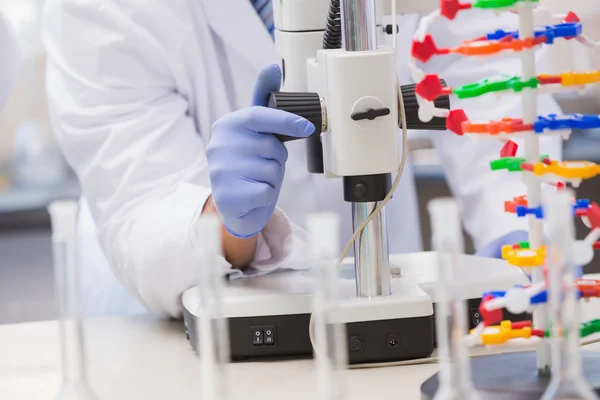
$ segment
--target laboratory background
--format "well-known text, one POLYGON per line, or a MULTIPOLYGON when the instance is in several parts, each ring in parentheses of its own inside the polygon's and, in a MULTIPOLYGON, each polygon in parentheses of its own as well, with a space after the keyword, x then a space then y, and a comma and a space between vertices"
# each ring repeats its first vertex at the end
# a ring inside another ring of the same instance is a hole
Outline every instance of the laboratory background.
MULTIPOLYGON (((77 179, 66 163, 55 142, 48 118, 45 91, 45 53, 41 37, 41 16, 44 0, 0 0, 0 7, 16 31, 23 56, 23 61, 18 83, 7 106, 0 115, 0 324, 53 319, 56 315, 52 263, 50 222, 46 208, 55 199, 75 199, 80 195, 77 179)), ((432 198, 448 196, 450 193, 434 149, 428 139, 412 133, 409 139, 410 155, 413 161, 418 194, 422 236, 426 249, 430 248, 431 233, 426 206, 432 198)), ((564 146, 564 159, 600 162, 600 130, 575 132, 564 146)), ((600 113, 600 88, 593 87, 583 96, 569 94, 556 96, 565 112, 600 113)), ((600 177, 584 181, 578 192, 580 197, 600 201, 600 177)), ((600 272, 600 258, 587 267, 586 273, 600 272)), ((577 229, 580 236, 585 236, 586 228, 579 222, 577 229)), ((469 238, 465 235, 468 251, 472 251, 469 238)))
POLYGON ((55 199, 76 199, 79 195, 77 180, 67 166, 55 142, 48 118, 45 90, 45 53, 41 38, 41 22, 43 1, 33 0, 1 0, 0 9, 10 22, 17 37, 22 56, 22 62, 18 82, 7 105, 0 114, 0 211, 0 324, 52 319, 56 317, 52 264, 51 237, 47 206, 55 199))
MULTIPOLYGON (((437 75, 426 75, 415 60, 436 46, 427 46, 429 17, 418 19, 407 64, 414 82, 409 102, 399 81, 391 60, 396 60, 396 17, 386 26, 376 25, 394 46, 366 48, 346 38, 366 36, 376 23, 375 0, 330 0, 305 0, 315 4, 328 2, 329 14, 325 36, 332 33, 331 14, 339 20, 340 47, 326 47, 318 37, 319 58, 302 67, 321 68, 350 50, 360 54, 355 59, 381 60, 383 78, 369 77, 393 96, 381 96, 388 108, 360 110, 351 119, 368 127, 378 117, 391 119, 387 137, 394 138, 400 124, 415 178, 421 239, 426 252, 394 255, 388 264, 387 232, 378 210, 391 198, 364 201, 358 190, 352 205, 356 257, 347 265, 351 239, 341 257, 337 248, 340 220, 333 212, 315 212, 306 219, 309 269, 295 268, 236 279, 234 266, 227 280, 215 265, 222 261, 224 220, 197 210, 182 242, 192 248, 199 286, 187 287, 181 298, 183 318, 173 313, 108 317, 84 316, 81 288, 83 265, 77 252, 85 254, 75 241, 75 227, 80 211, 81 186, 56 142, 48 110, 46 71, 47 54, 41 34, 45 0, 0 0, 0 10, 14 33, 21 57, 17 82, 5 107, 0 103, 0 400, 68 400, 200 398, 204 400, 319 398, 323 400, 412 398, 435 399, 478 399, 477 393, 500 393, 529 395, 527 399, 561 400, 561 390, 580 391, 578 399, 600 399, 600 319, 596 319, 600 302, 600 257, 592 256, 600 247, 600 167, 573 192, 561 182, 542 182, 558 187, 543 203, 536 200, 542 181, 527 181, 534 160, 540 159, 539 169, 559 163, 577 171, 579 160, 600 164, 600 129, 575 130, 564 138, 562 163, 541 155, 537 138, 564 130, 550 114, 546 131, 524 124, 538 108, 528 95, 539 87, 512 88, 523 103, 523 119, 513 119, 524 131, 527 160, 505 153, 515 142, 506 141, 500 153, 504 168, 521 173, 528 195, 506 200, 505 211, 529 217, 529 240, 501 246, 501 257, 480 254, 462 227, 458 203, 454 201, 441 161, 447 148, 436 150, 429 131, 408 131, 408 106, 424 125, 432 121, 438 97, 455 96, 470 85, 443 89, 437 75), (423 100, 428 77, 433 77, 440 90, 433 99, 423 100), (578 276, 582 264, 585 276, 578 276)), ((516 13, 521 35, 489 30, 501 39, 485 37, 463 42, 460 46, 478 48, 481 43, 513 43, 522 67, 523 82, 569 86, 562 78, 563 71, 588 71, 594 82, 600 82, 600 57, 593 59, 591 49, 566 43, 575 38, 600 54, 600 25, 567 13, 540 35, 532 27, 536 6, 562 9, 549 17, 563 16, 564 0, 430 0, 433 19, 487 8, 516 13), (552 71, 529 74, 539 44, 552 71)), ((579 91, 559 90, 554 95, 570 123, 592 117, 594 126, 600 126, 600 83, 578 85, 579 91)), ((487 132, 468 131, 478 123, 450 105, 437 116, 447 119, 438 134, 493 133, 493 122, 484 122, 487 132), (455 115, 464 115, 457 131, 452 129, 455 115)), ((350 119, 322 111, 344 95, 311 98, 324 127, 335 118, 350 119)), ((144 280, 162 288, 180 279, 175 273, 144 280)), ((260 24, 283 43, 288 32, 264 19, 260 24)), ((267 91, 284 110, 286 95, 304 94, 267 91)), ((270 0, 249 0, 259 17, 270 0)), ((362 102, 373 89, 364 84, 354 95, 362 102)), ((263 135, 262 129, 245 127, 235 133, 263 135)), ((168 260, 151 258, 175 269, 178 253, 168 260)), ((301 4, 303 0, 272 0, 274 4, 301 4)), ((391 0, 391 12, 410 3, 391 0)), ((405 161, 404 156, 392 191, 398 186, 405 161)), ((321 34, 321 30, 297 29, 304 35, 321 34)), ((336 81, 319 69, 319 79, 336 81)), ((269 67, 279 84, 278 66, 269 67)), ((487 80, 481 81, 488 92, 495 91, 487 80)), ((122 309, 118 294, 110 298, 122 309)), ((243 273, 259 270, 251 264, 243 273)), ((281 55, 284 62, 296 54, 281 55)))
MULTIPOLYGON (((48 118, 45 91, 45 52, 41 38, 41 16, 44 0, 0 0, 0 10, 7 16, 17 35, 23 58, 19 80, 8 104, 0 113, 0 324, 7 324, 54 319, 56 315, 52 260, 50 220, 47 211, 48 204, 57 199, 77 199, 79 195, 77 179, 64 160, 55 142, 48 118)), ((427 138, 412 132, 409 139, 410 155, 413 162, 417 187, 422 236, 425 248, 430 249, 431 233, 426 204, 432 199, 451 195, 435 152, 427 138)), ((564 145, 564 159, 600 162, 600 130, 576 131, 564 145)), ((592 85, 584 95, 558 94, 557 98, 565 112, 600 113, 600 86, 592 85)), ((600 176, 583 182, 578 191, 578 197, 600 202, 600 176)), ((596 258, 586 269, 587 273, 600 273, 600 259, 596 258)), ((577 222, 578 239, 584 237, 588 230, 581 222, 577 222)), ((471 240, 465 235, 467 251, 472 252, 471 240)))

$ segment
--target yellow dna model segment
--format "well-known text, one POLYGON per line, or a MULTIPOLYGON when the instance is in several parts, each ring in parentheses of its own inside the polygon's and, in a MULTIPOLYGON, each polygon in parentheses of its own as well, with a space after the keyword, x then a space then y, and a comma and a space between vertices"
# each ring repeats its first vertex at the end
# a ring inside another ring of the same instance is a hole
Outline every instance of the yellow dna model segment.
POLYGON ((567 179, 590 179, 600 174, 600 166, 594 163, 586 161, 565 161, 561 162, 555 161, 551 161, 547 163, 537 163, 533 165, 533 169, 532 171, 535 175, 540 176, 547 174, 553 174, 559 177, 567 179))
POLYGON ((522 268, 531 268, 543 266, 546 256, 546 249, 544 245, 538 249, 523 248, 512 245, 506 245, 502 247, 502 258, 508 262, 511 265, 522 268))
POLYGON ((522 338, 523 339, 529 339, 533 336, 533 330, 531 326, 520 326, 526 324, 518 324, 507 320, 501 322, 500 325, 486 327, 480 337, 482 345, 498 345, 503 344, 512 339, 522 338))

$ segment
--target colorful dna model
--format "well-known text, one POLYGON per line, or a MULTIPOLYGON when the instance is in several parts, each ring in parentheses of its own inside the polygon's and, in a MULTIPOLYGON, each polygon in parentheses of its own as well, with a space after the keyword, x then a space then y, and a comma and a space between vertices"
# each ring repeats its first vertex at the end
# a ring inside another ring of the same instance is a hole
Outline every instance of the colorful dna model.
MULTIPOLYGON (((538 369, 549 371, 552 359, 548 342, 553 324, 548 314, 549 293, 550 285, 547 247, 543 232, 545 213, 542 186, 551 185, 561 192, 578 187, 582 180, 600 175, 600 165, 585 161, 556 161, 539 152, 539 138, 543 135, 559 135, 567 141, 573 129, 600 128, 600 115, 569 114, 565 115, 537 115, 537 95, 573 90, 580 91, 587 85, 600 82, 600 71, 580 72, 566 72, 557 75, 537 74, 534 50, 543 46, 549 46, 560 40, 574 40, 598 52, 600 45, 585 37, 579 18, 572 12, 565 15, 551 14, 552 24, 538 27, 534 25, 537 13, 548 15, 549 10, 539 7, 536 0, 476 0, 472 3, 463 3, 457 0, 440 0, 440 9, 423 18, 414 36, 409 66, 413 80, 417 83, 416 90, 420 117, 424 122, 436 117, 446 118, 447 129, 457 134, 499 139, 504 143, 498 159, 490 161, 491 170, 522 174, 527 193, 513 199, 506 199, 505 211, 519 218, 529 218, 529 241, 506 246, 502 250, 502 256, 511 265, 525 270, 532 278, 532 285, 514 287, 506 291, 492 291, 483 294, 479 311, 483 321, 468 337, 469 346, 504 345, 516 339, 538 341, 537 354, 538 369), (459 87, 445 87, 436 74, 426 74, 419 66, 434 58, 452 54, 467 57, 479 57, 512 55, 516 53, 521 60, 521 76, 505 76, 489 78, 459 87), (455 19, 459 12, 466 12, 473 9, 518 13, 519 27, 517 31, 494 30, 484 35, 451 48, 439 48, 428 31, 434 20, 438 18, 455 19), (489 94, 522 96, 522 118, 505 118, 494 121, 470 121, 466 112, 460 109, 446 110, 436 107, 435 100, 442 96, 452 95, 462 100, 489 94), (503 309, 515 314, 533 313, 533 321, 513 322, 503 320, 503 309), (517 156, 518 145, 514 141, 515 137, 524 141, 524 157, 517 156)), ((571 199, 572 215, 583 220, 591 231, 583 241, 572 240, 570 252, 574 265, 584 266, 594 258, 594 250, 600 249, 600 206, 587 200, 571 199)), ((600 298, 600 282, 577 278, 575 282, 578 299, 600 298)), ((600 331, 600 319, 580 324, 580 336, 584 337, 600 331)))

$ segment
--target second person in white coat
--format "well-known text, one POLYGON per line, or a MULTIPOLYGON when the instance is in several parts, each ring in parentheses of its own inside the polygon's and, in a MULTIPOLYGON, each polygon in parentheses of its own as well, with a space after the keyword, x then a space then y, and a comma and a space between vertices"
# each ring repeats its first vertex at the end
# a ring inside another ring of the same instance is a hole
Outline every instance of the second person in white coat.
MULTIPOLYGON (((303 230, 296 225, 303 223, 307 213, 318 209, 338 212, 343 220, 343 240, 351 235, 350 208, 343 200, 341 182, 306 173, 304 147, 302 141, 283 147, 258 135, 260 131, 285 130, 287 134, 307 134, 311 127, 297 118, 262 110, 249 111, 254 85, 263 66, 279 61, 270 32, 249 0, 189 0, 143 3, 133 0, 55 0, 46 4, 45 39, 49 53, 48 86, 50 108, 58 139, 84 190, 79 230, 88 301, 88 314, 101 315, 151 311, 176 318, 182 314, 181 293, 196 284, 197 268, 187 232, 202 212, 219 212, 227 228, 223 230, 225 256, 217 268, 227 269, 233 277, 261 274, 283 267, 301 268, 297 255, 304 253, 306 242, 303 230), (306 207, 305 193, 318 193, 315 204, 306 207), (242 147, 234 140, 260 138, 242 147), (268 184, 261 191, 251 180, 268 184), (272 163, 256 162, 257 157, 272 163)), ((518 177, 489 171, 489 160, 499 157, 500 143, 457 137, 447 132, 436 132, 432 136, 453 192, 463 205, 465 226, 474 239, 480 255, 498 257, 500 245, 523 239, 524 222, 503 214, 503 201, 524 192, 518 177)), ((410 162, 387 211, 390 252, 396 253, 422 250, 415 188, 410 162)), ((448 58, 439 59, 431 65, 451 86, 469 83, 501 72, 518 74, 517 61, 480 64, 476 60, 448 58)), ((514 17, 493 20, 493 15, 482 14, 478 20, 437 25, 435 34, 441 45, 458 43, 463 38, 480 36, 486 25, 511 29, 514 17)), ((476 121, 520 114, 520 99, 488 97, 454 104, 476 121)), ((413 33, 420 16, 408 16, 401 18, 398 57, 400 79, 405 84, 411 82, 405 66, 413 33)), ((261 93, 275 88, 273 70, 260 77, 254 99, 260 109, 261 93)), ((543 151, 559 158, 560 141, 543 139, 543 151)), ((551 98, 541 98, 540 107, 543 113, 559 111, 551 98)))

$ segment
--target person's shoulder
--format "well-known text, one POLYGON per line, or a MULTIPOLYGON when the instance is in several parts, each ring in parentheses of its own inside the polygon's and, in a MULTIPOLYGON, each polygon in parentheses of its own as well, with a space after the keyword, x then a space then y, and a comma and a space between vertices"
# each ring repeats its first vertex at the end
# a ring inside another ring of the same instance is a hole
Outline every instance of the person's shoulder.
POLYGON ((66 41, 74 45, 78 41, 91 43, 89 45, 107 46, 114 44, 137 43, 132 47, 139 47, 169 49, 190 31, 194 26, 195 22, 191 11, 194 7, 192 0, 160 0, 156 1, 140 0, 47 0, 44 13, 45 39, 62 42, 66 41))
MULTIPOLYGON (((120 12, 133 22, 142 25, 149 25, 147 24, 158 25, 173 22, 173 18, 176 18, 180 24, 189 20, 192 14, 190 11, 196 1, 194 0, 161 0, 157 1, 139 0, 94 0, 95 3, 112 10, 116 12, 120 12)), ((72 2, 78 0, 68 0, 72 2)))
POLYGON ((158 1, 136 0, 47 0, 45 7, 45 19, 50 20, 57 20, 68 17, 74 17, 82 21, 101 24, 105 21, 110 21, 116 24, 127 24, 133 29, 136 25, 146 27, 150 26, 154 27, 169 24, 172 29, 176 29, 190 19, 190 9, 193 5, 191 0, 162 0, 158 1))

